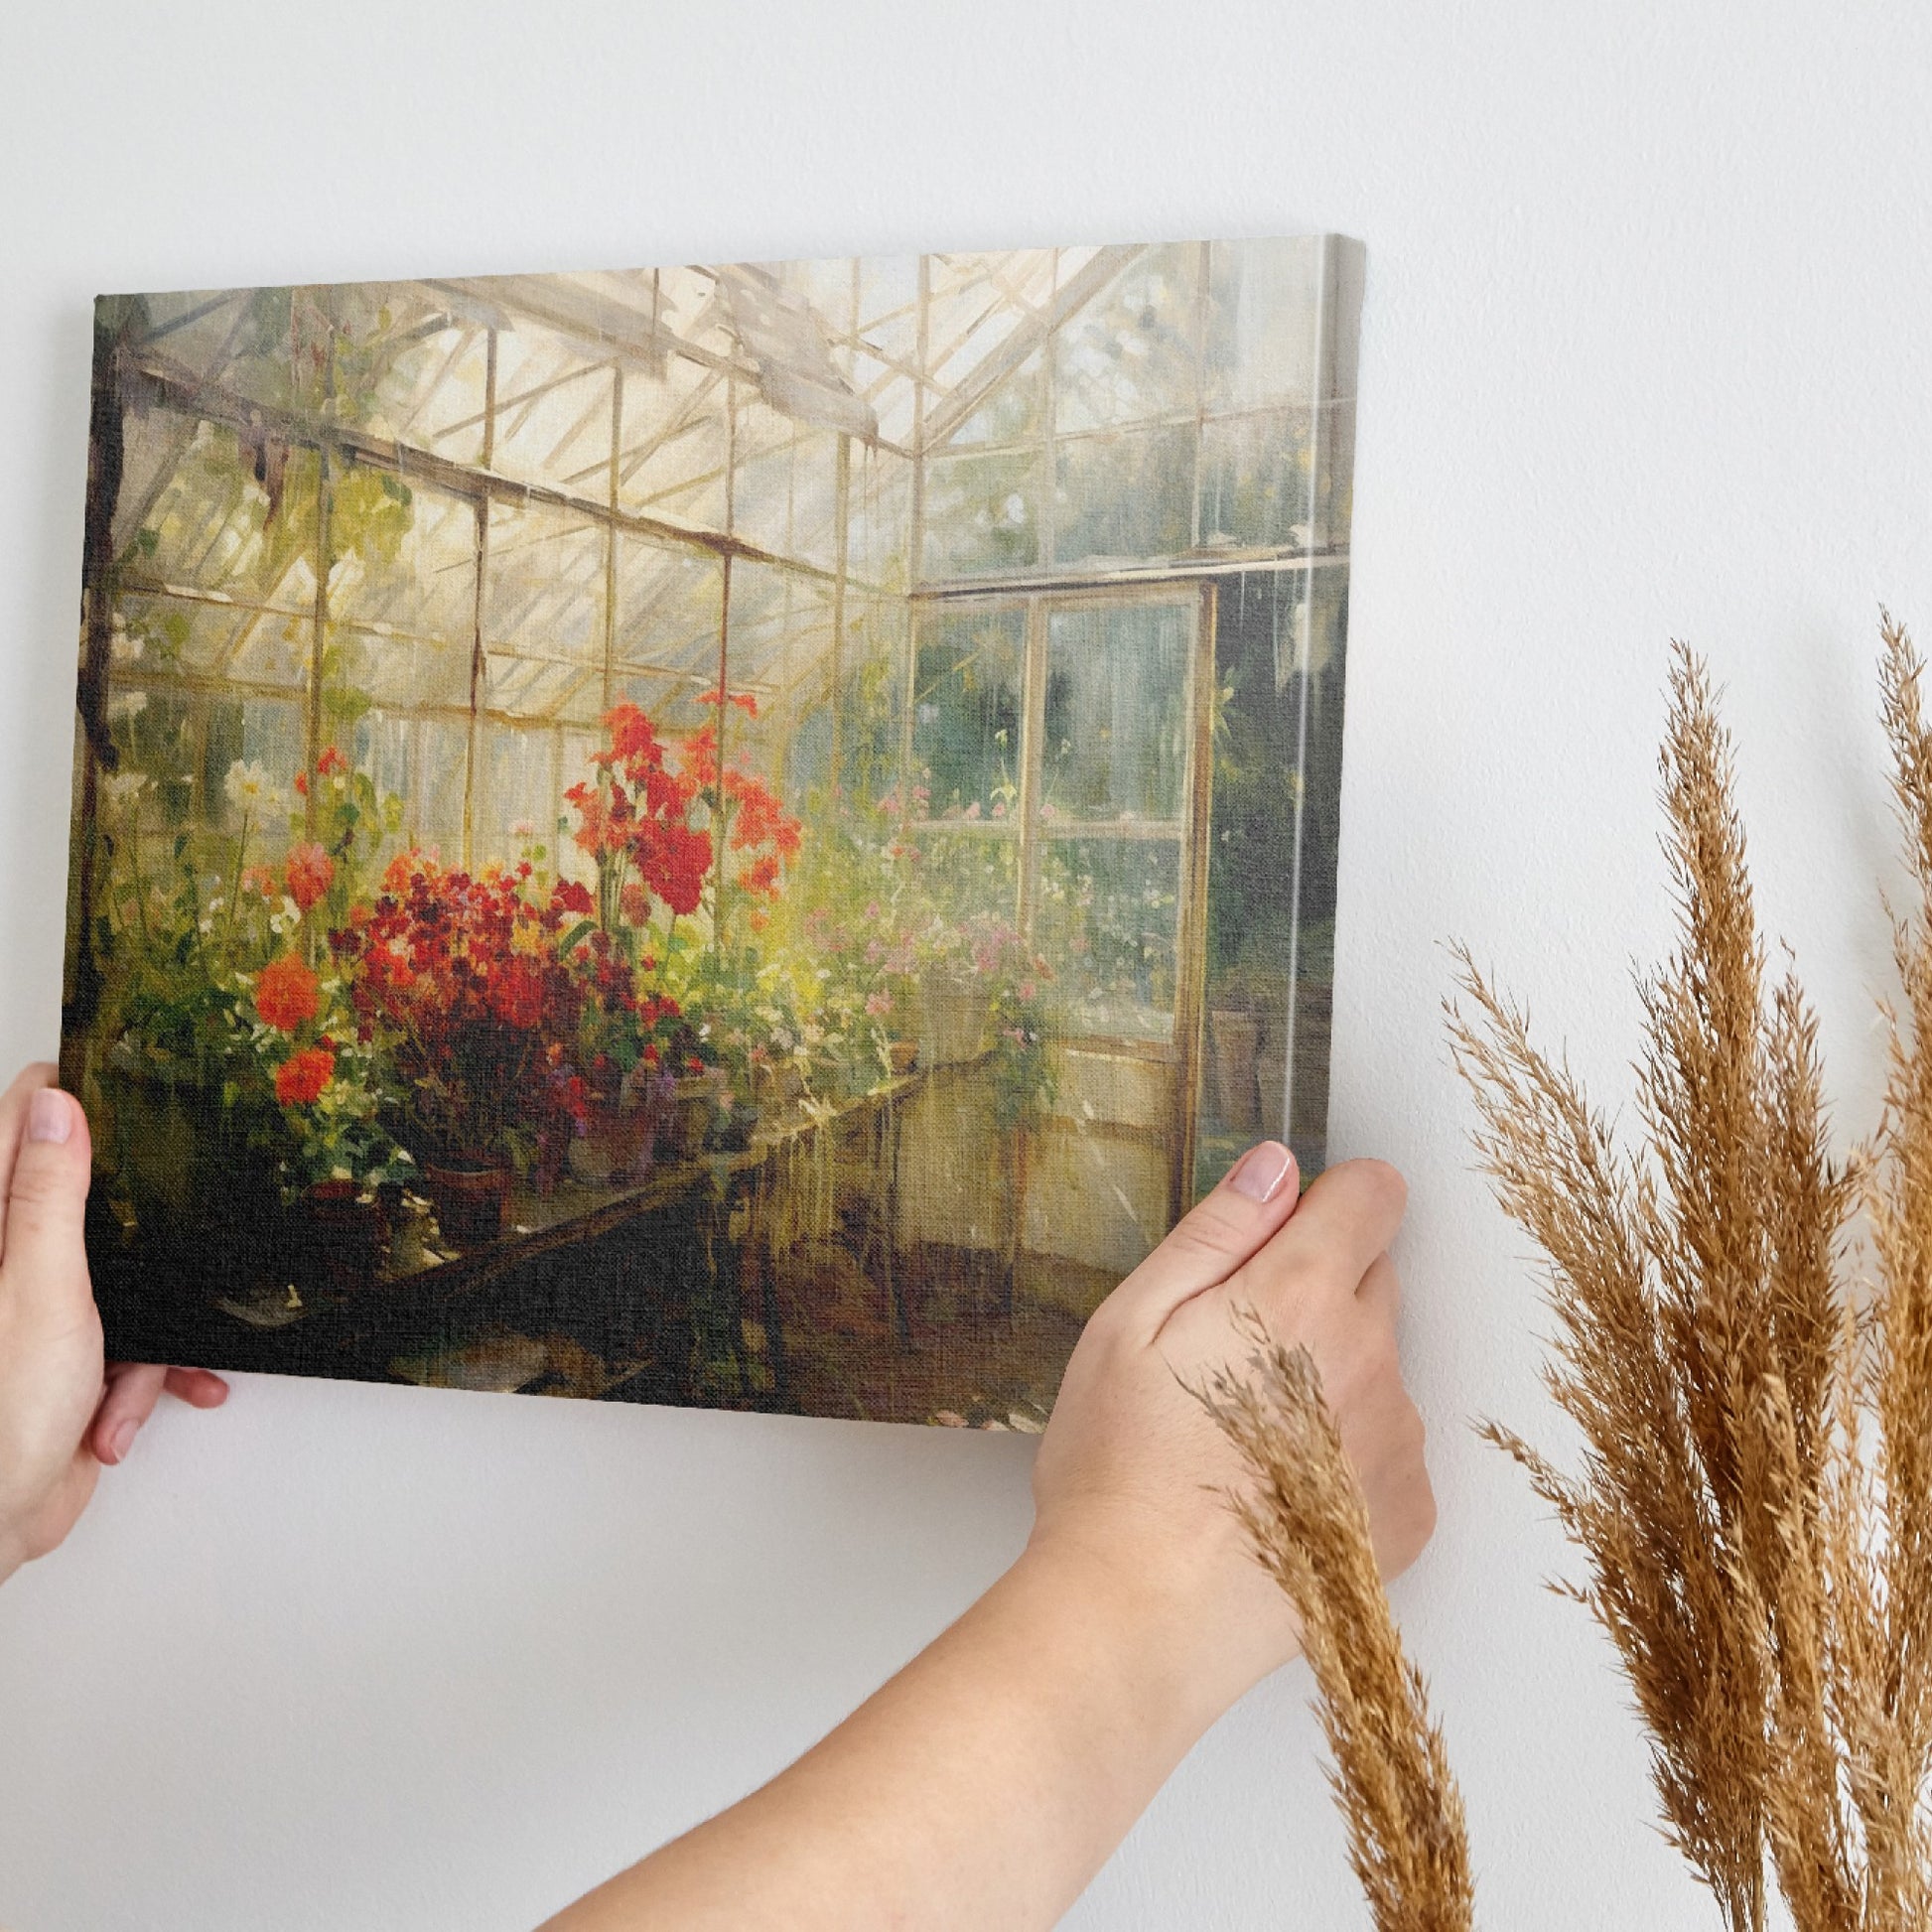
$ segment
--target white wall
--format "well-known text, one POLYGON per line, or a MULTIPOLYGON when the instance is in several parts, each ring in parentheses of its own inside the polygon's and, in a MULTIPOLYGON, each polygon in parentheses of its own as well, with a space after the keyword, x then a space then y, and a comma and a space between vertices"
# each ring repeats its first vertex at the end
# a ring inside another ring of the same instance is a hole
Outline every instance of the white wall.
MULTIPOLYGON (((1578 1613, 1536 1587, 1563 1555, 1515 1476, 1464 1426, 1494 1411, 1542 1435, 1531 1273, 1464 1162, 1466 1111, 1442 1054, 1443 937, 1467 934, 1613 1094, 1635 1038, 1625 962, 1666 935, 1651 796, 1666 638, 1696 639, 1727 682, 1767 919, 1795 944, 1820 1005, 1847 1131, 1869 1119, 1885 950, 1872 884, 1890 865, 1871 702, 1877 601, 1932 622, 1928 31, 1914 6, 1465 3, 852 5, 150 7, 121 3, 15 17, 0 83, 0 1063, 54 1047, 91 297, 94 291, 1337 227, 1368 239, 1335 1060, 1335 1148, 1393 1157, 1413 1177, 1405 1347, 1434 1438, 1442 1537, 1398 1593, 1465 1781, 1489 1928, 1714 1924, 1651 1826, 1643 1753, 1604 1650, 1578 1613)), ((29 1932, 512 1929, 773 1770, 944 1622, 1017 1549, 1027 1524, 1027 1446, 1019 1440, 247 1379, 219 1418, 163 1415, 66 1551, 0 1594, 0 1921, 29 1932)), ((1071 1920, 1081 1928, 1361 1925, 1314 1760, 1303 1679, 1260 1691, 1197 1751, 1071 1920)))

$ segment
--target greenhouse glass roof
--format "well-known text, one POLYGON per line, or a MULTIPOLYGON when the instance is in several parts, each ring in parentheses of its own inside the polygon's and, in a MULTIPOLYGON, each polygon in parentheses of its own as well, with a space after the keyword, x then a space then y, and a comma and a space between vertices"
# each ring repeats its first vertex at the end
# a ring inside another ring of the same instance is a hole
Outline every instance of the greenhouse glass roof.
POLYGON ((170 646, 117 675, 293 695, 308 681, 315 627, 380 709, 430 716, 469 712, 475 635, 483 643, 479 707, 501 720, 589 726, 617 693, 637 689, 656 707, 716 683, 722 621, 735 684, 779 698, 822 675, 840 626, 891 632, 907 601, 1025 579, 1182 572, 1334 554, 1321 526, 1344 530, 1353 372, 1316 366, 1322 243, 1300 241, 1072 248, 189 294, 102 305, 116 329, 128 411, 114 533, 123 629, 168 634, 170 646))

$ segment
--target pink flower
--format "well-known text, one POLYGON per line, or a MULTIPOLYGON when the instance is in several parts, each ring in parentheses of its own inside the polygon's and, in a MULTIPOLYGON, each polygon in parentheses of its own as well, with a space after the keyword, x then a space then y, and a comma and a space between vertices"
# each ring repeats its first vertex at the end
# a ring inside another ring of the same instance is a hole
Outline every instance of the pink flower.
POLYGON ((865 1012, 868 1017, 876 1018, 892 1012, 894 1004, 891 995, 881 991, 876 991, 869 995, 865 1003, 865 1012))

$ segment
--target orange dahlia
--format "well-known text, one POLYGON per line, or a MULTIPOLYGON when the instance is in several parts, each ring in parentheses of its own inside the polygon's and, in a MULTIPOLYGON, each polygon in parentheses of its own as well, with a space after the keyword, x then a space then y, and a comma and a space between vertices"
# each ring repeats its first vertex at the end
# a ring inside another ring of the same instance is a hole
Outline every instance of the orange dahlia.
POLYGON ((335 1055, 329 1050, 319 1046, 298 1050, 275 1070, 275 1088, 278 1101, 285 1106, 313 1104, 327 1086, 335 1072, 335 1055))
POLYGON ((285 953, 263 968, 257 981, 255 1004, 263 1023, 288 1033, 315 1017, 319 1009, 319 984, 317 975, 297 955, 285 953))

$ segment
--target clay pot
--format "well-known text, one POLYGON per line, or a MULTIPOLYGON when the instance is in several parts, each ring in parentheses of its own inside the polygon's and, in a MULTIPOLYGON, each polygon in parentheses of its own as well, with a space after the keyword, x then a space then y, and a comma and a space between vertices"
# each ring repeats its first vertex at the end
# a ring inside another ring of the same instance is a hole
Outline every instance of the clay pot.
POLYGON ((1252 1014, 1227 1011, 1210 1011, 1206 1019, 1217 1111, 1224 1126, 1237 1135, 1257 1130, 1260 1119, 1257 1073, 1261 1022, 1252 1014))
POLYGON ((380 1268, 385 1244, 384 1218, 375 1198, 362 1195, 357 1182, 347 1179, 333 1179, 311 1184, 302 1195, 303 1237, 313 1279, 323 1286, 347 1293, 371 1287, 380 1268))
POLYGON ((693 1159, 702 1153, 718 1119, 722 1103, 729 1090, 728 1079, 720 1069, 712 1068, 677 1079, 673 1086, 669 1110, 666 1117, 666 1138, 671 1152, 678 1158, 693 1159))
POLYGON ((508 1226, 511 1171, 506 1163, 476 1167, 448 1167, 430 1163, 424 1167, 425 1186, 436 1212, 437 1222, 446 1241, 460 1248, 476 1247, 500 1238, 508 1226))
POLYGON ((894 1076, 902 1077, 910 1073, 916 1064, 918 1056, 918 1042, 912 1039, 895 1038, 889 1041, 889 1055, 891 1070, 894 1076))

